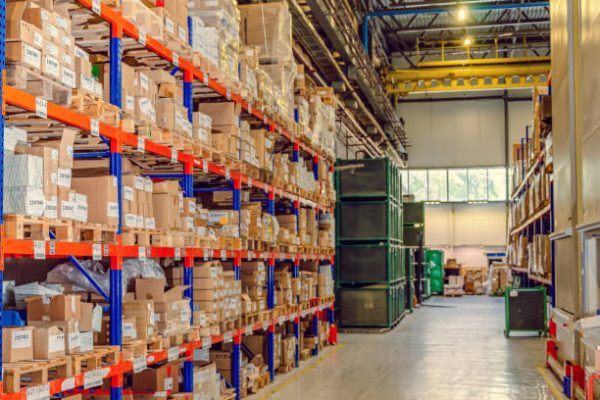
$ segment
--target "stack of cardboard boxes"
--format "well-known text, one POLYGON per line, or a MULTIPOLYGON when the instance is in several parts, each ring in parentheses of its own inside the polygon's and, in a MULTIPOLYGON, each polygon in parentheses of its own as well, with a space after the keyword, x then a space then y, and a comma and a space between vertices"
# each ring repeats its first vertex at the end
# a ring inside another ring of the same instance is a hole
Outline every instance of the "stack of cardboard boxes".
POLYGON ((244 308, 247 314, 253 314, 262 311, 266 309, 266 294, 267 272, 265 263, 262 261, 243 261, 241 268, 241 276, 243 299, 246 304, 244 308))

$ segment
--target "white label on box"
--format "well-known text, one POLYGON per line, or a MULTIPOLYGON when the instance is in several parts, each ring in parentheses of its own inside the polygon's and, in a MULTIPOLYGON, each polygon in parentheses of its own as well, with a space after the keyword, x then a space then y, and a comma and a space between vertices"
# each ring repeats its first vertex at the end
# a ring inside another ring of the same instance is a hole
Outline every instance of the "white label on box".
POLYGON ((137 140, 137 150, 140 152, 144 153, 145 151, 145 139, 141 137, 138 137, 137 140))
POLYGON ((92 135, 98 137, 100 134, 99 130, 100 130, 99 124, 99 120, 95 119, 91 118, 93 119, 90 119, 90 131, 92 135))
POLYGON ((135 228, 137 227, 137 216, 133 214, 129 214, 129 213, 124 215, 124 223, 126 227, 135 228))
POLYGON ((45 241, 34 241, 34 259, 46 259, 46 245, 45 241))
POLYGON ((144 181, 144 190, 147 192, 152 193, 153 191, 153 184, 151 179, 150 178, 146 178, 144 181))
POLYGON ((44 217, 52 219, 57 219, 58 217, 58 210, 56 202, 52 201, 45 201, 44 217))
POLYGON ((92 11, 99 15, 101 14, 101 0, 92 0, 92 11))
POLYGON ((59 55, 58 46, 57 46, 52 43, 48 42, 47 44, 46 42, 45 50, 47 54, 48 55, 55 58, 58 58, 59 55))
POLYGON ((100 260, 102 259, 101 244, 97 243, 92 244, 92 248, 93 260, 100 260))
POLYGON ((72 67, 72 59, 70 55, 71 54, 65 53, 63 55, 63 63, 62 61, 63 67, 72 67))
POLYGON ((123 195, 124 199, 130 201, 134 201, 134 189, 131 187, 127 186, 123 186, 123 195))
POLYGON ((47 102, 44 98, 36 97, 36 103, 35 105, 36 109, 35 111, 37 116, 41 117, 42 118, 47 118, 47 102))
POLYGON ((117 202, 107 202, 107 217, 112 218, 118 218, 119 214, 119 207, 117 202))
POLYGON ((58 35, 58 30, 56 26, 52 24, 48 24, 47 26, 47 30, 49 34, 52 38, 58 38, 59 34, 58 35))
POLYGON ((74 332, 69 334, 68 335, 68 345, 69 349, 72 349, 80 347, 81 343, 80 336, 79 332, 74 332))
POLYGON ((72 88, 76 88, 76 83, 75 72, 71 69, 63 67, 61 71, 61 79, 62 83, 72 88))
POLYGON ((140 215, 137 215, 137 227, 140 228, 144 228, 144 217, 140 215))
POLYGON ((134 324, 130 322, 127 322, 122 324, 122 329, 124 338, 125 337, 131 338, 135 338, 137 337, 137 333, 136 328, 134 324))
POLYGON ((175 248, 174 251, 174 257, 176 261, 182 260, 181 259, 181 249, 179 248, 175 248))
POLYGON ((169 17, 165 17, 165 28, 168 33, 175 34, 175 26, 173 20, 172 21, 169 17))
POLYGON ((144 189, 144 178, 140 176, 136 176, 134 180, 134 188, 139 191, 143 191, 144 189))
POLYGON ((61 201, 61 206, 60 204, 61 212, 61 218, 66 219, 74 219, 75 215, 76 205, 74 202, 70 201, 61 201))
POLYGON ((135 357, 133 360, 133 371, 134 373, 138 373, 147 369, 147 363, 145 355, 140 357, 135 357))
POLYGON ((32 347, 32 331, 28 329, 24 330, 20 330, 12 331, 11 336, 11 348, 15 349, 26 348, 32 347))
POLYGON ((233 340, 232 332, 225 332, 223 336, 223 342, 226 343, 231 343, 233 340))
POLYGON ((194 202, 190 201, 189 203, 188 201, 188 212, 192 214, 194 214, 196 210, 196 204, 194 202))
POLYGON ((34 32, 34 38, 33 40, 35 45, 41 48, 43 47, 44 39, 43 41, 43 36, 38 32, 34 32))
POLYGON ((139 37, 138 41, 142 46, 146 46, 146 36, 147 36, 146 32, 142 29, 138 29, 139 37))
POLYGON ((245 332, 244 330, 245 335, 252 335, 253 333, 253 325, 246 325, 245 328, 245 332))
POLYGON ((164 386, 166 391, 172 390, 173 386, 173 378, 171 377, 168 377, 164 378, 164 386))
POLYGON ((194 218, 192 217, 186 217, 186 223, 187 227, 189 230, 193 230, 194 226, 194 218))
POLYGON ((173 149, 171 149, 171 163, 177 163, 178 161, 178 154, 177 150, 173 149))
POLYGON ((66 19, 61 16, 57 14, 55 14, 55 21, 59 28, 64 29, 62 30, 68 31, 69 29, 69 25, 66 19))
POLYGON ((60 352, 65 350, 65 339, 64 334, 59 334, 57 335, 50 335, 48 338, 48 349, 49 353, 60 352))
POLYGON ((126 96, 125 103, 126 110, 130 111, 134 111, 135 109, 135 100, 133 96, 126 96))
POLYGON ((140 73, 140 81, 141 87, 145 90, 149 90, 149 79, 147 75, 143 73, 140 73))
POLYGON ((179 26, 178 27, 178 36, 183 42, 187 43, 187 33, 186 31, 183 27, 179 26))
POLYGON ((93 93, 94 89, 93 79, 90 77, 86 76, 83 74, 81 74, 80 79, 81 83, 81 87, 82 89, 93 93))
POLYGON ((47 383, 36 386, 31 387, 26 389, 26 400, 50 400, 50 385, 51 384, 47 383))
POLYGON ((509 297, 518 297, 518 291, 514 290, 511 290, 509 293, 509 297))
POLYGON ((150 218, 146 218, 145 221, 145 227, 148 229, 156 229, 155 219, 152 217, 150 218))
POLYGON ((57 171, 57 185, 63 187, 70 188, 71 186, 71 181, 72 173, 71 169, 67 168, 59 168, 57 171))
POLYGON ((210 337, 202 337, 202 347, 203 349, 207 349, 211 347, 212 345, 212 338, 210 337))
POLYGON ((145 260, 146 258, 146 247, 142 246, 138 247, 138 258, 141 260, 145 260))
POLYGON ((168 349, 168 362, 170 362, 175 360, 179 358, 179 347, 172 347, 168 349))

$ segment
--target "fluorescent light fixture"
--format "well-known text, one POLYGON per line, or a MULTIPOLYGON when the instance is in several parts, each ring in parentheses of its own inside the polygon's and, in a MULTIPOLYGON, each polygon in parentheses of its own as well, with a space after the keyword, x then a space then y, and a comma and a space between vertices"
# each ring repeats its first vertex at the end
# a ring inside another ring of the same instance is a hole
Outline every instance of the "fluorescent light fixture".
POLYGON ((465 7, 463 6, 458 9, 457 18, 460 21, 464 21, 467 19, 468 15, 468 9, 465 7))

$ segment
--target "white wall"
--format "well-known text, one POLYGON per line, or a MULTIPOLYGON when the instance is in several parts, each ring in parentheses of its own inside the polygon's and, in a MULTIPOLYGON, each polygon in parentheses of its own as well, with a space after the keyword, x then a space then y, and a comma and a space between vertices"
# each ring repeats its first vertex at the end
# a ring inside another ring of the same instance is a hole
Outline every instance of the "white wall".
MULTIPOLYGON (((505 158, 505 132, 504 101, 500 99, 471 100, 403 103, 399 107, 399 114, 405 121, 407 133, 411 143, 409 150, 409 168, 504 166, 506 162, 505 158)), ((505 250, 507 237, 507 212, 506 205, 502 203, 478 204, 443 204, 426 206, 426 233, 425 242, 427 246, 444 250, 446 258, 455 258, 465 265, 482 266, 488 263, 484 253, 505 250)), ((525 126, 531 124, 532 112, 532 103, 527 101, 515 101, 508 104, 509 152, 509 163, 512 163, 512 143, 519 143, 521 137, 525 135, 525 126)), ((520 97, 526 97, 528 93, 522 92, 520 97)))

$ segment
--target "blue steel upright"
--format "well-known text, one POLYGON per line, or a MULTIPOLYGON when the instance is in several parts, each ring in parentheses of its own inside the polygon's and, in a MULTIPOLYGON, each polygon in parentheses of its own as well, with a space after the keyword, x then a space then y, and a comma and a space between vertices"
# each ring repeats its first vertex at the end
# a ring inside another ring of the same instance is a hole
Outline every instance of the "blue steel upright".
POLYGON ((300 364, 300 344, 299 346, 300 338, 300 318, 297 314, 294 319, 293 327, 294 331, 294 335, 296 340, 295 347, 295 367, 298 368, 300 364))
MULTIPOLYGON (((189 300, 191 313, 190 318, 190 323, 193 324, 193 312, 194 308, 193 289, 193 266, 194 262, 193 257, 184 256, 184 266, 183 283, 189 287, 185 290, 185 295, 189 300)), ((192 123, 193 114, 192 91, 192 75, 191 71, 186 69, 184 72, 183 96, 184 105, 187 109, 188 122, 192 123)), ((193 159, 187 159, 184 163, 184 174, 183 183, 184 197, 189 198, 194 198, 193 175, 193 159)), ((185 359, 183 371, 183 391, 189 393, 193 392, 194 386, 193 359, 185 359)), ((191 358, 194 352, 188 356, 191 358)))
MULTIPOLYGON (((5 69, 5 53, 6 31, 6 0, 0 0, 0 87, 3 87, 3 80, 5 69)), ((4 114, 0 112, 0 145, 1 149, 0 154, 0 182, 3 182, 4 169, 4 126, 5 128, 4 114)), ((4 249, 0 247, 0 295, 3 296, 4 262, 4 249)), ((4 236, 3 199, 3 188, 0 186, 0 235, 4 236)), ((0 347, 0 385, 2 385, 3 380, 2 369, 2 351, 0 347)), ((0 323, 0 343, 3 343, 3 333, 2 324, 0 323)), ((2 316, 4 311, 2 302, 0 302, 0 322, 2 321, 2 316)), ((0 90, 0 104, 4 104, 4 102, 2 90, 0 90)))
MULTIPOLYGON (((121 251, 122 217, 122 166, 120 138, 110 140, 110 174, 115 177, 117 181, 118 225, 117 233, 118 237, 117 255, 111 259, 110 270, 110 345, 122 346, 122 255, 121 251)), ((121 110, 122 104, 121 92, 122 88, 122 79, 121 70, 122 50, 121 46, 122 36, 122 28, 114 23, 111 27, 110 50, 110 102, 121 110)), ((111 379, 111 400, 122 400, 123 375, 117 375, 111 379)))

